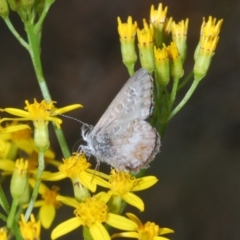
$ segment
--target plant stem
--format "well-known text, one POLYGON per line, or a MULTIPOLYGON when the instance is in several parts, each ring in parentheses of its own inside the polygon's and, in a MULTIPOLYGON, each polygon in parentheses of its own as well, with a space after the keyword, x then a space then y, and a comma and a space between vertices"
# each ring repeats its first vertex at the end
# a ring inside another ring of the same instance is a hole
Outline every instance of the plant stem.
POLYGON ((183 107, 190 98, 195 90, 199 83, 199 81, 194 80, 191 86, 186 94, 182 100, 178 105, 171 113, 168 118, 168 121, 183 107))
POLYGON ((173 83, 173 85, 170 97, 170 111, 172 107, 176 97, 177 89, 179 81, 179 78, 174 78, 173 83))
POLYGON ((193 71, 191 71, 188 75, 178 87, 177 91, 180 91, 189 81, 193 76, 193 71))
MULTIPOLYGON (((27 23, 25 23, 25 29, 28 37, 29 47, 29 52, 33 65, 39 85, 41 91, 44 99, 48 102, 52 101, 51 96, 49 91, 44 77, 41 63, 40 54, 40 32, 39 30, 36 34, 34 27, 34 25, 27 23)), ((70 156, 70 152, 68 147, 66 141, 65 137, 62 131, 62 129, 58 129, 56 125, 54 124, 53 124, 55 132, 56 135, 62 151, 64 157, 66 158, 70 156)))
POLYGON ((7 225, 8 229, 11 229, 15 219, 15 215, 18 205, 18 199, 13 198, 13 200, 10 211, 9 216, 8 214, 7 225))
POLYGON ((39 152, 38 157, 38 170, 36 178, 36 183, 34 187, 30 202, 27 209, 25 213, 25 219, 27 222, 29 218, 31 213, 34 206, 34 204, 38 195, 39 188, 41 183, 41 176, 43 171, 45 167, 44 156, 44 152, 39 152))
POLYGON ((12 33, 24 48, 26 48, 29 52, 29 46, 27 42, 21 37, 15 29, 10 20, 7 16, 5 19, 4 17, 4 20, 7 26, 12 33))

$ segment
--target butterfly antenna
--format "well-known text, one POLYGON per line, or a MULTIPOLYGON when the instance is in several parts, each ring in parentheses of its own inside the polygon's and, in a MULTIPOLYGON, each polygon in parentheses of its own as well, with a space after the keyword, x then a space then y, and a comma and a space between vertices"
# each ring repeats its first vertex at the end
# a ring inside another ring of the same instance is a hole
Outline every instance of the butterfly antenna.
POLYGON ((91 125, 88 124, 81 121, 80 120, 70 116, 62 114, 57 114, 60 116, 62 116, 66 118, 74 120, 89 128, 91 128, 91 125))

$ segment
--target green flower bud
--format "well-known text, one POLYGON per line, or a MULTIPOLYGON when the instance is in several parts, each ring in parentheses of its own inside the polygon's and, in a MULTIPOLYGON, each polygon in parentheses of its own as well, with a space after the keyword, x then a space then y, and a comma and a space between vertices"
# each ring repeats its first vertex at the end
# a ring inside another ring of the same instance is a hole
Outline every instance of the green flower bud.
POLYGON ((20 8, 21 4, 20 0, 7 0, 8 3, 12 11, 16 11, 20 8))
POLYGON ((25 190, 26 187, 28 183, 27 181, 27 177, 28 161, 26 161, 23 159, 18 159, 16 162, 14 171, 12 177, 10 186, 10 190, 11 194, 14 199, 20 199, 25 190))
POLYGON ((9 13, 9 10, 8 5, 6 0, 0 0, 0 15, 3 19, 4 18, 8 17, 9 13))
POLYGON ((165 46, 161 49, 156 49, 158 48, 154 47, 155 65, 155 68, 157 76, 157 80, 158 82, 161 86, 165 86, 169 83, 170 77, 170 71, 169 60, 166 46, 165 46))
POLYGON ((177 25, 174 21, 172 24, 172 36, 173 40, 176 44, 181 57, 182 62, 183 64, 186 58, 187 52, 187 46, 186 41, 187 37, 188 23, 188 19, 186 19, 184 23, 183 19, 182 21, 180 21, 177 25))
POLYGON ((127 22, 128 23, 122 23, 120 18, 119 17, 117 18, 118 22, 118 32, 120 36, 121 50, 121 51, 123 62, 128 69, 128 70, 131 76, 134 72, 134 66, 137 60, 137 56, 135 48, 135 38, 137 26, 137 22, 135 21, 133 25, 132 20, 132 19, 129 15, 127 22))
POLYGON ((181 58, 175 42, 172 42, 167 48, 169 58, 171 61, 171 63, 170 68, 172 77, 178 79, 182 76, 184 72, 181 58))
POLYGON ((143 21, 144 27, 142 30, 138 29, 137 32, 138 40, 139 44, 138 45, 139 49, 141 66, 146 69, 147 69, 149 73, 152 73, 155 67, 154 55, 153 48, 153 25, 152 27, 151 23, 149 27, 145 19, 143 21))
POLYGON ((44 152, 48 149, 50 145, 49 136, 48 125, 48 121, 40 120, 32 122, 34 123, 34 141, 37 148, 39 152, 44 152))

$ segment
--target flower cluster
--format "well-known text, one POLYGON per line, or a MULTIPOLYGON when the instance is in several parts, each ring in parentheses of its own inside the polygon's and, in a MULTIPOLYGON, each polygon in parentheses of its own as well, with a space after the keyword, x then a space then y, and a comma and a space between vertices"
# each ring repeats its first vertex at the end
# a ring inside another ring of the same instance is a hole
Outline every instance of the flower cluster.
MULTIPOLYGON (((62 163, 54 159, 54 154, 50 149, 44 151, 43 158, 44 165, 48 163, 58 168, 57 172, 42 171, 40 176, 39 173, 39 167, 43 149, 36 147, 38 141, 39 135, 32 138, 32 131, 34 135, 38 128, 42 129, 43 125, 48 126, 48 122, 53 121, 59 128, 62 120, 55 116, 60 113, 80 107, 80 105, 73 105, 60 109, 55 109, 54 102, 47 104, 44 100, 39 104, 35 99, 33 105, 26 101, 26 112, 20 109, 8 108, 1 110, 15 115, 19 118, 2 118, 1 122, 13 120, 13 122, 5 128, 1 128, 2 156, 0 168, 5 176, 12 175, 11 184, 11 191, 13 202, 7 221, 7 226, 10 230, 14 223, 14 217, 18 206, 27 209, 24 217, 23 213, 19 222, 20 231, 24 239, 30 239, 39 238, 41 231, 41 226, 47 230, 51 227, 56 216, 63 204, 74 208, 74 217, 63 222, 53 229, 51 238, 55 239, 77 228, 82 226, 86 235, 90 235, 94 239, 110 239, 109 231, 105 228, 106 224, 117 229, 127 231, 125 234, 131 234, 141 232, 141 228, 134 218, 121 216, 121 213, 126 203, 144 211, 144 201, 134 193, 148 188, 152 186, 158 181, 156 177, 152 176, 137 178, 126 172, 120 172, 114 169, 108 175, 93 169, 91 169, 91 165, 82 153, 75 153, 70 157, 63 159, 62 163), (71 180, 74 197, 61 195, 60 187, 53 185, 50 189, 46 184, 40 181, 56 182, 67 178, 71 180), (33 121, 33 132, 28 125, 19 125, 16 121, 26 121, 28 120, 33 121), (28 157, 24 159, 22 158, 14 161, 15 157, 19 155, 19 150, 25 153, 28 157), (39 208, 39 219, 37 222, 32 212, 34 208, 39 208), (96 193, 98 185, 107 190, 96 193), (33 203, 32 198, 37 190, 37 194, 33 203), (30 208, 30 221, 28 221, 28 211, 30 208), (10 144, 10 147, 3 149, 6 144, 10 144), (11 145, 15 146, 13 153, 11 145), (36 200, 37 195, 42 199, 36 200), (32 196, 29 194, 33 188, 32 196)), ((160 234, 172 233, 173 230, 158 227, 158 230, 153 234, 149 228, 143 228, 153 236, 157 236, 160 234)), ((7 231, 2 230, 2 235, 7 237, 7 231)))
MULTIPOLYGON (((56 102, 52 101, 43 74, 40 55, 40 45, 43 22, 54 0, 37 1, 31 0, 0 0, 0 15, 10 30, 24 48, 29 52, 40 88, 45 100, 38 102, 35 98, 32 104, 26 100, 24 109, 10 108, 0 109, 5 114, 10 114, 16 116, 0 118, 0 159, 1 183, 11 175, 10 185, 11 203, 0 185, 0 207, 5 212, 1 213, 1 219, 7 224, 0 228, 0 239, 6 240, 13 234, 19 239, 35 240, 41 238, 41 228, 51 229, 51 239, 56 239, 78 228, 83 228, 83 238, 87 240, 96 240, 101 239, 108 240, 118 237, 134 238, 144 240, 169 239, 162 235, 174 233, 172 229, 160 226, 153 222, 148 221, 144 223, 135 215, 131 213, 122 214, 127 204, 141 212, 148 208, 136 192, 148 189, 157 183, 158 179, 154 176, 143 176, 142 172, 135 174, 117 169, 112 169, 108 175, 93 168, 82 151, 71 154, 69 150, 61 127, 62 121, 59 115, 83 107, 79 103, 56 109, 56 102), (55 154, 50 147, 49 128, 49 121, 52 124, 64 157, 62 161, 55 159, 55 154), (27 37, 22 38, 9 20, 10 10, 17 12, 23 24, 27 37), (54 227, 54 220, 63 207, 71 207, 73 216, 54 227), (67 181, 73 193, 69 196, 64 196, 57 181, 67 181), (116 228, 119 233, 110 234, 110 228, 116 228), (23 121, 27 121, 33 124, 18 124, 23 121), (49 182, 55 183, 49 187, 49 182)), ((150 9, 150 24, 143 18, 143 28, 138 28, 138 24, 130 15, 126 23, 122 22, 121 17, 117 18, 121 49, 123 62, 132 76, 135 71, 134 67, 139 56, 141 66, 146 69, 155 81, 153 92, 156 104, 151 123, 162 136, 170 119, 183 107, 195 90, 198 84, 206 74, 208 70, 219 40, 219 34, 223 20, 218 21, 210 16, 207 22, 204 17, 200 32, 200 38, 194 54, 194 64, 192 72, 180 83, 180 78, 184 77, 184 70, 183 65, 187 58, 187 35, 189 20, 185 19, 177 23, 172 17, 167 17, 168 8, 160 3, 157 9, 152 5, 150 9), (181 101, 176 104, 177 93, 190 81, 193 76, 192 84, 181 101), (138 55, 136 50, 135 41, 136 35, 138 40, 138 55)))
POLYGON ((187 57, 187 35, 189 22, 188 18, 179 22, 175 22, 172 17, 167 17, 168 7, 165 7, 160 3, 157 9, 152 5, 150 11, 150 24, 143 18, 143 28, 138 28, 138 23, 129 16, 126 23, 123 23, 119 17, 117 18, 118 24, 118 30, 120 38, 121 52, 123 62, 132 76, 135 71, 134 67, 137 61, 137 54, 135 46, 135 37, 137 36, 140 63, 143 68, 147 69, 149 73, 153 75, 156 83, 156 90, 154 95, 155 101, 155 111, 151 120, 153 125, 158 128, 161 135, 164 132, 169 120, 185 105, 195 90, 198 84, 206 74, 208 70, 219 40, 219 34, 223 20, 218 20, 210 16, 208 21, 203 20, 200 32, 200 38, 194 54, 194 62, 193 70, 180 82, 180 78, 184 77, 184 72, 183 65, 187 57), (194 76, 191 87, 187 91, 183 99, 176 104, 176 97, 178 92, 190 81, 192 76, 194 76), (178 105, 174 108, 172 107, 178 105))

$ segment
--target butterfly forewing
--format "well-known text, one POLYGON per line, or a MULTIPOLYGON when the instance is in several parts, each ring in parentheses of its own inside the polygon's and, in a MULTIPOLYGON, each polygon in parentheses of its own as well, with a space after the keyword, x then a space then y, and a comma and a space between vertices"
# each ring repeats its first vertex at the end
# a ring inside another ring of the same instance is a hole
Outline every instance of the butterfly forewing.
POLYGON ((145 69, 139 69, 125 84, 107 109, 94 128, 92 134, 96 133, 106 128, 110 125, 117 125, 122 122, 130 121, 133 119, 146 119, 151 114, 153 105, 152 97, 152 93, 153 89, 152 79, 145 69))

